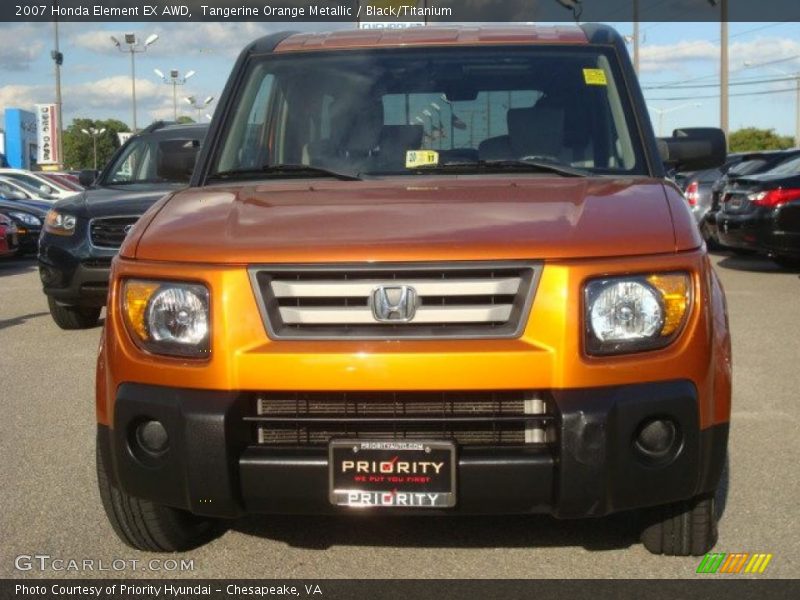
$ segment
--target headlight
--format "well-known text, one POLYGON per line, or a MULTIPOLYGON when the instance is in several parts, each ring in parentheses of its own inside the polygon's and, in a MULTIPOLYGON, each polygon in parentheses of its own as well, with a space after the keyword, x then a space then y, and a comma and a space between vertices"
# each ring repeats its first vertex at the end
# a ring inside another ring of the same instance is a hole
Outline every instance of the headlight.
POLYGON ((20 212, 16 211, 11 211, 7 213, 7 214, 29 226, 36 227, 41 226, 41 220, 35 216, 29 213, 20 212))
POLYGON ((210 351, 210 328, 209 295, 206 287, 198 284, 134 280, 124 281, 122 292, 122 307, 126 325, 132 336, 139 346, 152 353, 188 357, 207 357, 210 351))
POLYGON ((74 216, 61 213, 53 209, 48 212, 45 219, 45 231, 51 234, 69 236, 74 234, 76 223, 76 219, 74 216))
POLYGON ((690 277, 684 272, 641 276, 600 279, 589 282, 585 289, 586 350, 589 354, 598 355, 616 354, 656 349, 665 346, 675 339, 684 323, 691 301, 690 277))

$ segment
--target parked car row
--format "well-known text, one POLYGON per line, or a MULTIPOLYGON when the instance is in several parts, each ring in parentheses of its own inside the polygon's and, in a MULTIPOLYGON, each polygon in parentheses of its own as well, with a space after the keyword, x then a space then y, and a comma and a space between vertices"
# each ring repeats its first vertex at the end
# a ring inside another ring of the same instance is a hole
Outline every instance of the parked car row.
POLYGON ((36 254, 38 247, 38 242, 47 212, 60 197, 68 198, 78 193, 82 188, 71 181, 66 174, 58 173, 33 172, 20 169, 2 168, 0 172, 0 214, 6 224, 0 234, 4 238, 0 250, 0 257, 30 254, 36 254))
POLYGON ((800 268, 800 148, 791 150, 732 154, 722 167, 682 175, 684 194, 704 238, 709 245, 728 248, 736 252, 765 254, 784 268, 800 268))
POLYGON ((188 184, 198 152, 207 130, 208 125, 179 125, 157 122, 133 136, 116 152, 102 172, 86 171, 80 173, 80 182, 86 189, 81 193, 55 202, 48 213, 39 245, 39 273, 52 317, 58 326, 64 329, 79 329, 95 326, 106 300, 111 262, 125 239, 143 213, 160 198, 188 184))

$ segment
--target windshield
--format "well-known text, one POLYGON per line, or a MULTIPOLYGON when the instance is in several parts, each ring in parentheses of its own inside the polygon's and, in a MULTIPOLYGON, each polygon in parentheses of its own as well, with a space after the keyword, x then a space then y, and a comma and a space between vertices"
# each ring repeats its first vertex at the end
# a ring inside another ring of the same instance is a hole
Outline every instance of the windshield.
MULTIPOLYGON (((237 111, 226 121, 221 148, 211 168, 210 175, 260 172, 274 165, 300 165, 354 175, 412 174, 447 171, 446 165, 459 165, 457 173, 463 173, 465 164, 486 167, 487 162, 524 160, 562 165, 595 173, 646 174, 646 166, 631 117, 632 113, 612 50, 552 46, 499 48, 478 46, 443 49, 401 49, 275 56, 253 59, 235 105, 237 111)), ((303 169, 281 174, 297 177, 303 169)))
POLYGON ((183 134, 187 137, 177 137, 166 139, 162 136, 143 135, 132 139, 117 158, 107 173, 103 183, 107 185, 156 183, 188 183, 200 145, 201 140, 183 134))
POLYGON ((6 192, 19 191, 23 192, 27 196, 37 197, 45 195, 42 191, 22 181, 14 181, 13 183, 3 179, 0 179, 0 191, 6 192))

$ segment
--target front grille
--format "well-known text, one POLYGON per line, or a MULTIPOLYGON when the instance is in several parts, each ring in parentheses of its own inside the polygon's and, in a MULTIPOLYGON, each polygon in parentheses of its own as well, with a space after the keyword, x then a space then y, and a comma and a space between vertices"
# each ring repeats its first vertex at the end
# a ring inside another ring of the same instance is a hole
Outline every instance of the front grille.
POLYGON ((356 265, 277 267, 255 267, 250 270, 253 286, 258 296, 263 319, 271 338, 279 339, 357 339, 518 337, 524 328, 541 266, 537 263, 454 263, 442 264, 408 264, 376 266, 356 265))
POLYGON ((531 391, 511 391, 481 392, 274 392, 254 394, 251 415, 243 418, 255 427, 254 438, 258 444, 272 446, 323 446, 335 438, 389 440, 425 439, 432 440, 452 440, 464 446, 495 446, 543 444, 553 440, 553 416, 550 410, 553 404, 545 394, 531 391))
POLYGON ((98 218, 91 221, 90 226, 90 235, 92 244, 98 247, 115 248, 119 248, 122 244, 127 234, 125 230, 128 226, 135 224, 139 217, 137 216, 128 216, 126 217, 116 217, 98 218))

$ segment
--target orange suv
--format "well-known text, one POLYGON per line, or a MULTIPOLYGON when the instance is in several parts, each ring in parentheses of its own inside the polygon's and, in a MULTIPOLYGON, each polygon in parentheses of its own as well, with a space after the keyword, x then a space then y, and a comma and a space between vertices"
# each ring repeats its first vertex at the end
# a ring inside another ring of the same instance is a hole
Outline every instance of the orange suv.
POLYGON ((224 521, 248 513, 422 514, 547 513, 566 520, 641 508, 643 542, 652 553, 703 554, 717 541, 714 497, 726 459, 731 387, 730 343, 723 291, 681 192, 665 177, 665 167, 689 170, 721 164, 725 157, 725 135, 715 129, 685 129, 656 141, 623 39, 609 27, 442 28, 272 35, 247 46, 232 71, 189 187, 162 199, 139 220, 112 265, 107 318, 97 369, 98 480, 107 515, 120 539, 136 548, 168 552, 194 547, 218 534, 224 521))

